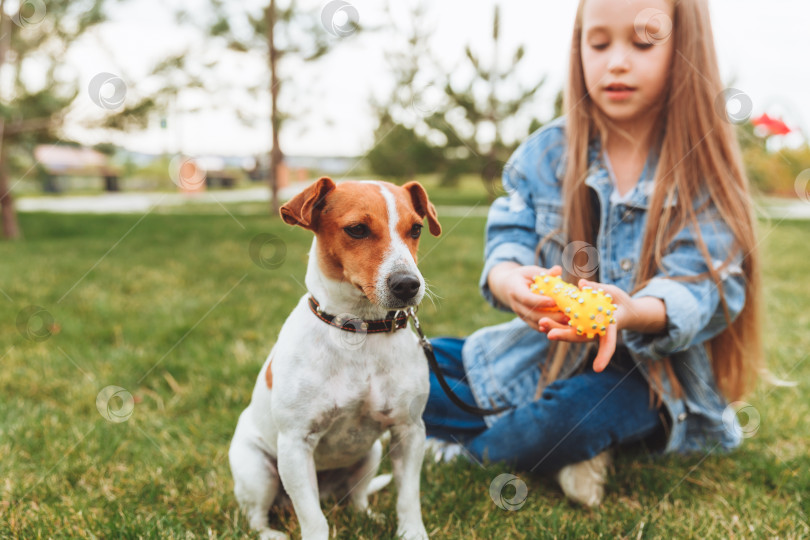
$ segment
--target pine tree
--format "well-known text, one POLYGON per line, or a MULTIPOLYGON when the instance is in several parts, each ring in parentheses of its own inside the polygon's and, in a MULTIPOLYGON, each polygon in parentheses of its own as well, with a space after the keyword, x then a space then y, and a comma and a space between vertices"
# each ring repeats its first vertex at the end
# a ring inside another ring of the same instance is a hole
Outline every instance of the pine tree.
MULTIPOLYGON (((491 60, 487 65, 469 44, 465 49, 466 58, 474 73, 465 86, 457 87, 448 80, 444 88, 448 104, 427 119, 428 126, 444 135, 448 152, 455 156, 463 156, 455 166, 448 169, 446 180, 451 181, 453 176, 465 172, 479 172, 490 193, 494 193, 493 184, 499 176, 503 165, 519 141, 504 139, 504 124, 518 115, 532 100, 545 81, 544 75, 526 89, 516 84, 516 74, 525 56, 525 47, 521 44, 512 52, 508 63, 501 60, 501 35, 500 8, 496 5, 494 9, 491 39, 491 60), (510 94, 503 89, 519 87, 518 91, 510 94), (489 132, 491 136, 485 137, 483 132, 489 132)), ((530 128, 539 127, 539 122, 533 121, 530 128)))

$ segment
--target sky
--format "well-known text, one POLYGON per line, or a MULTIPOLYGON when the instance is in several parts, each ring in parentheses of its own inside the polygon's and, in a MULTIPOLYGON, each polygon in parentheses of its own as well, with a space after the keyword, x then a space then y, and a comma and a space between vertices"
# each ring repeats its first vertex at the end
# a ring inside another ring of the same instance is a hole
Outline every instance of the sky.
MULTIPOLYGON (((163 130, 157 117, 145 131, 129 133, 108 133, 86 127, 87 122, 105 113, 90 97, 90 82, 104 72, 124 80, 126 99, 133 99, 157 84, 147 76, 155 62, 181 51, 216 62, 211 88, 225 82, 257 84, 267 78, 266 60, 259 55, 246 57, 222 51, 215 40, 206 38, 190 25, 178 25, 173 14, 177 6, 202 14, 208 0, 137 0, 111 5, 109 21, 87 33, 65 59, 64 69, 79 79, 82 92, 66 121, 65 134, 88 145, 110 140, 137 152, 248 156, 267 151, 270 141, 267 95, 254 102, 236 93, 209 95, 190 93, 173 102, 163 130), (246 127, 229 108, 237 102, 255 125, 246 127)), ((283 105, 293 110, 293 118, 282 133, 282 149, 289 155, 362 155, 371 147, 376 123, 371 100, 383 100, 393 87, 385 52, 398 49, 397 35, 388 28, 382 0, 350 0, 348 9, 354 9, 361 25, 383 28, 346 39, 330 36, 334 48, 323 60, 305 65, 289 63, 280 66, 292 81, 284 90, 283 105)), ((782 116, 789 125, 807 133, 810 126, 810 69, 806 68, 810 45, 810 2, 799 0, 709 0, 722 79, 749 97, 754 117, 764 112, 782 116)), ((551 117, 553 98, 563 84, 567 67, 567 53, 576 5, 574 0, 501 0, 502 61, 523 43, 527 55, 514 79, 525 87, 545 76, 547 80, 523 116, 515 120, 516 129, 529 123, 531 115, 546 121, 551 117)), ((490 35, 494 0, 442 0, 428 3, 427 27, 431 28, 430 46, 444 71, 463 77, 464 47, 469 45, 486 59, 492 58, 490 35)), ((392 15, 397 26, 408 27, 408 6, 416 1, 397 0, 392 15)), ((298 0, 301 6, 321 13, 328 1, 298 0)), ((231 5, 261 7, 262 0, 249 0, 231 5)), ((429 96, 432 78, 429 71, 421 83, 429 96)), ((114 95, 114 86, 101 89, 114 95)))

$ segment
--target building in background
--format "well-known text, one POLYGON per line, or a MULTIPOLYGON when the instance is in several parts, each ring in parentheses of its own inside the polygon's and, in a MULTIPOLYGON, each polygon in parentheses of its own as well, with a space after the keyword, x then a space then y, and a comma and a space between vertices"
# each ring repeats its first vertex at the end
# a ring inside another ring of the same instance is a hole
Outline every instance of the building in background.
POLYGON ((120 170, 110 162, 110 157, 92 148, 63 145, 42 145, 35 146, 34 157, 44 171, 44 178, 43 191, 57 193, 70 190, 85 189, 102 189, 106 191, 119 191, 119 184, 120 170))

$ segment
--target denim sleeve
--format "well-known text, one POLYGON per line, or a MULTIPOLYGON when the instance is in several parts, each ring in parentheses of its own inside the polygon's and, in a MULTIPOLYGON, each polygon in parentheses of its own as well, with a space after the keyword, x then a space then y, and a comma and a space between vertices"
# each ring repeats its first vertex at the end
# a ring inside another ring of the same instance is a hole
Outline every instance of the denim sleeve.
MULTIPOLYGON (((632 352, 656 360, 666 357, 713 338, 727 328, 728 324, 724 312, 719 288, 708 274, 708 265, 697 243, 692 227, 687 227, 677 235, 663 261, 664 271, 660 272, 643 288, 634 294, 634 298, 649 296, 661 299, 666 305, 666 327, 662 332, 653 334, 624 330, 623 335, 625 343, 632 352), (706 276, 693 281, 688 280, 702 274, 706 276), (675 277, 688 279, 682 280, 670 279, 675 277)), ((703 240, 708 250, 715 268, 719 269, 723 296, 733 321, 742 310, 745 300, 745 280, 741 268, 743 256, 737 248, 732 233, 717 215, 710 219, 702 219, 699 225, 703 240), (724 267, 720 266, 730 257, 730 262, 724 267)))
POLYGON ((537 205, 554 204, 559 209, 559 184, 558 177, 563 166, 561 162, 564 149, 564 134, 562 122, 556 121, 536 132, 516 150, 504 168, 502 183, 507 194, 494 202, 489 211, 486 229, 485 262, 479 283, 483 297, 497 309, 510 311, 495 299, 487 283, 488 275, 494 266, 507 261, 515 262, 523 266, 535 264, 536 257, 535 253, 539 240, 552 231, 553 217, 537 220, 537 205))
POLYGON ((490 290, 487 280, 489 273, 493 267, 503 262, 512 261, 524 266, 534 264, 536 246, 540 238, 536 229, 536 215, 531 194, 527 189, 517 189, 514 168, 506 166, 503 176, 503 185, 509 195, 498 198, 490 207, 486 229, 485 262, 479 284, 484 298, 495 307, 505 311, 509 311, 507 307, 499 303, 490 290))

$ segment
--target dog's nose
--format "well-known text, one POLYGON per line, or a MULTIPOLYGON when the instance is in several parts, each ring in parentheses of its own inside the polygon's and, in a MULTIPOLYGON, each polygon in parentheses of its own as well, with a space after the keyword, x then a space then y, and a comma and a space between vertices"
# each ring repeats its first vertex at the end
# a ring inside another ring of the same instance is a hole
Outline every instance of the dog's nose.
POLYGON ((389 288, 396 298, 405 301, 409 300, 416 295, 421 285, 419 279, 412 274, 404 272, 398 272, 389 276, 388 281, 389 288))

